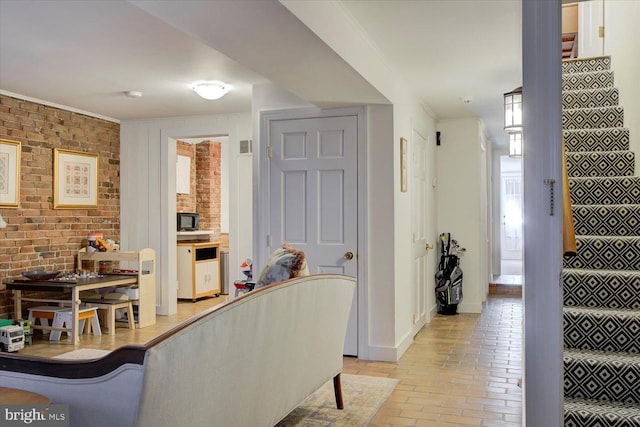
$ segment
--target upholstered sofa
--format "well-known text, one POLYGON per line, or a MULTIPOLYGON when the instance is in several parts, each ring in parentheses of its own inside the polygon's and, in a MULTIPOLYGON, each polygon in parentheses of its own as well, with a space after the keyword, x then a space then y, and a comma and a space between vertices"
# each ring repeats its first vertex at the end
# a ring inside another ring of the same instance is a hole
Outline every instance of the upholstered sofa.
POLYGON ((102 358, 88 361, 73 361, 22 356, 11 353, 0 353, 0 386, 20 388, 49 396, 54 403, 69 404, 71 426, 264 426, 271 427, 283 418, 321 385, 333 378, 338 401, 339 391, 339 375, 342 369, 342 352, 355 284, 354 278, 335 275, 312 275, 274 284, 254 291, 197 315, 143 346, 125 346, 102 358))

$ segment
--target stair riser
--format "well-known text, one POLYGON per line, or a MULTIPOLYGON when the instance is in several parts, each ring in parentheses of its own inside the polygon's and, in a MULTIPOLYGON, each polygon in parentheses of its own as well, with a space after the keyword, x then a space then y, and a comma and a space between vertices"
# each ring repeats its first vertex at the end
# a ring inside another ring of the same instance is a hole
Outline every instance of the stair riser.
POLYGON ((640 178, 636 176, 620 178, 616 177, 606 178, 569 178, 571 198, 574 205, 609 205, 640 204, 640 178))
POLYGON ((570 177, 608 177, 633 176, 635 167, 635 156, 633 152, 629 151, 609 151, 611 152, 567 153, 568 173, 570 177))
POLYGON ((621 107, 606 107, 595 109, 583 109, 565 110, 562 114, 562 125, 563 129, 586 129, 607 128, 624 127, 624 109, 621 107))
POLYGON ((614 364, 592 359, 586 360, 576 360, 565 356, 564 361, 565 378, 564 383, 564 395, 569 398, 613 401, 640 404, 640 388, 637 386, 640 380, 640 365, 634 364, 614 364))
POLYGON ((567 152, 582 152, 605 151, 624 151, 629 150, 629 130, 622 128, 609 128, 607 129, 590 129, 564 130, 563 133, 565 140, 565 145, 567 152))
POLYGON ((573 312, 568 309, 563 313, 564 343, 565 348, 614 352, 640 353, 640 342, 636 338, 640 333, 640 317, 634 315, 630 312, 623 314, 610 315, 602 311, 586 312, 573 312))
POLYGON ((578 271, 565 269, 562 273, 563 299, 564 306, 621 309, 640 309, 640 274, 632 272, 588 271, 578 271))
POLYGON ((563 109, 595 108, 619 106, 619 93, 617 88, 613 87, 608 88, 604 88, 592 90, 574 91, 569 91, 563 92, 562 99, 562 105, 563 109))
POLYGON ((565 257, 564 262, 565 268, 600 269, 611 270, 620 270, 635 271, 640 270, 640 238, 636 237, 593 237, 577 236, 576 241, 577 251, 577 255, 573 257, 565 257))
POLYGON ((576 235, 585 236, 640 236, 640 205, 631 205, 611 206, 604 205, 602 206, 573 206, 573 211, 574 227, 576 235))
POLYGON ((571 61, 562 61, 562 70, 563 74, 580 73, 587 72, 602 71, 606 71, 610 69, 611 60, 610 57, 601 57, 597 58, 593 58, 571 61))
POLYGON ((574 73, 568 74, 564 74, 562 80, 562 90, 565 91, 582 90, 597 89, 609 87, 613 87, 614 83, 614 79, 613 72, 609 71, 598 71, 596 72, 574 73))
POLYGON ((627 404, 611 404, 607 402, 597 401, 578 401, 571 399, 565 400, 564 409, 564 427, 636 427, 640 426, 640 409, 637 405, 627 404))

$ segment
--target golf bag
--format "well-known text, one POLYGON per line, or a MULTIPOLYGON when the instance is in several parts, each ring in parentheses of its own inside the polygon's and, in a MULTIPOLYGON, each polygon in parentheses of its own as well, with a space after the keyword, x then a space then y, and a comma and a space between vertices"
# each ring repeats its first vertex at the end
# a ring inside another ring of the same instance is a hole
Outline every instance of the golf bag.
POLYGON ((451 239, 450 233, 442 233, 440 236, 441 252, 441 256, 438 270, 435 276, 436 284, 435 290, 438 307, 438 313, 445 315, 453 315, 457 314, 457 306, 462 301, 463 297, 462 287, 463 273, 460 267, 460 257, 464 254, 465 248, 460 248, 456 240, 451 239))

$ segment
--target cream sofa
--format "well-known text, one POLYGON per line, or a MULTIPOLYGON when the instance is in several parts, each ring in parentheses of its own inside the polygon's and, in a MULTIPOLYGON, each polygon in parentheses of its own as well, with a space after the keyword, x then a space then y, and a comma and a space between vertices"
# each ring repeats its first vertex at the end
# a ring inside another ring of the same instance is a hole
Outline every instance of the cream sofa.
POLYGON ((274 284, 254 291, 200 314, 143 346, 129 346, 121 348, 100 359, 89 361, 70 361, 29 357, 6 353, 0 354, 0 386, 20 388, 40 393, 52 398, 53 403, 69 404, 71 426, 225 426, 273 426, 320 386, 333 378, 339 389, 339 375, 342 369, 342 352, 355 284, 354 278, 335 275, 313 275, 274 284))

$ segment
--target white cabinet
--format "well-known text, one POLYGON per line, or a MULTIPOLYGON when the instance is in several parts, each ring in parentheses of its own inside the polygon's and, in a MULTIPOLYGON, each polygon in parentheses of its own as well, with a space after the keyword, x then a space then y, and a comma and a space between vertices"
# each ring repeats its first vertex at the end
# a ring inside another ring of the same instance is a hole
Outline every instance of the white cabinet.
POLYGON ((178 298, 195 300, 199 298, 217 295, 221 293, 220 283, 219 262, 219 243, 204 242, 202 243, 181 243, 177 245, 178 298))

